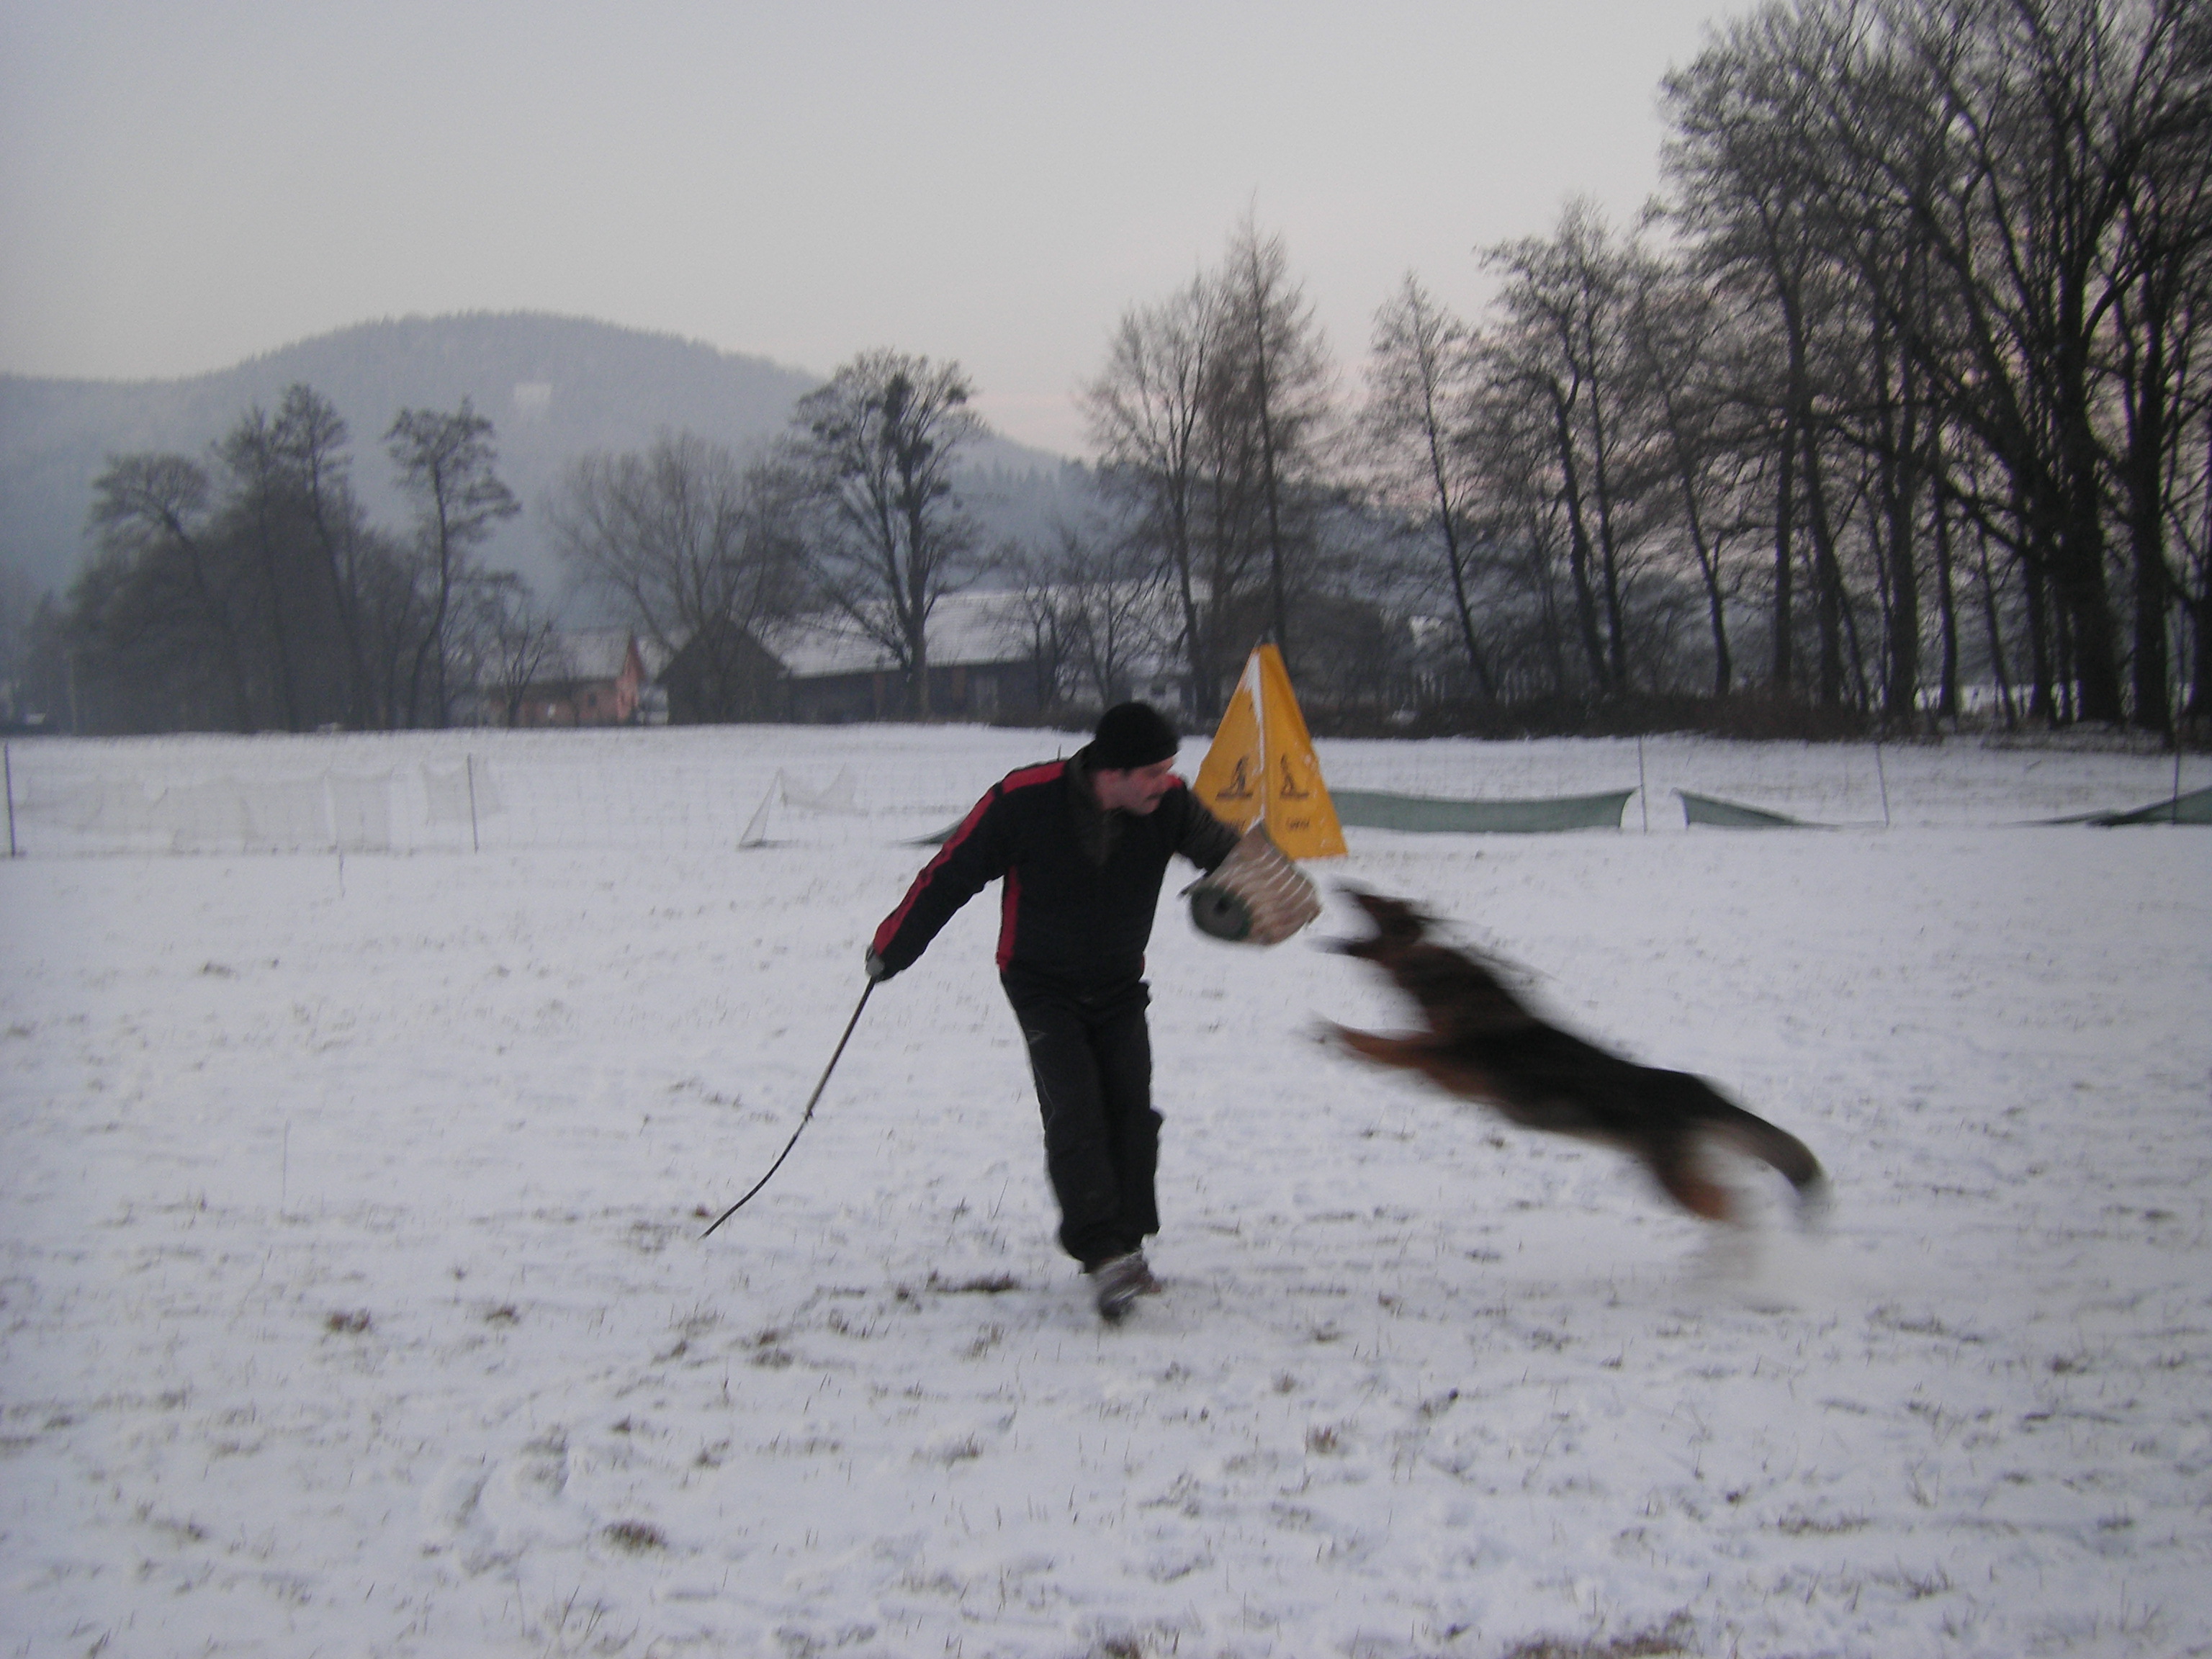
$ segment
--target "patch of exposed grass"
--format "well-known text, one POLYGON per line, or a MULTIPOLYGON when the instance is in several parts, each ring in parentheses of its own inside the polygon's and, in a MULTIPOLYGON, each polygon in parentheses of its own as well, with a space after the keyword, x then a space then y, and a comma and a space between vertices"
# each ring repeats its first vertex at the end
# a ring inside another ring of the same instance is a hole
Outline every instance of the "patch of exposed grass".
POLYGON ((1512 1646, 1502 1659, 1660 1659, 1663 1656, 1688 1655, 1696 1651, 1690 1644, 1695 1627, 1687 1612, 1675 1613, 1665 1625, 1606 1639, 1541 1638, 1512 1646))
POLYGON ((667 1547, 666 1539, 659 1528, 647 1522, 635 1521, 623 1521, 610 1524, 602 1529, 602 1535, 609 1543, 629 1553, 641 1554, 665 1550, 667 1547))
POLYGON ((1862 1529, 1869 1524, 1868 1517, 1852 1513, 1823 1519, 1793 1511, 1775 1523, 1778 1530, 1788 1536, 1831 1536, 1862 1529))
POLYGON ((958 1282, 945 1280, 933 1272, 927 1282, 927 1288, 939 1294, 965 1294, 998 1295, 1021 1290, 1021 1282, 1011 1274, 1000 1273, 979 1276, 958 1282))

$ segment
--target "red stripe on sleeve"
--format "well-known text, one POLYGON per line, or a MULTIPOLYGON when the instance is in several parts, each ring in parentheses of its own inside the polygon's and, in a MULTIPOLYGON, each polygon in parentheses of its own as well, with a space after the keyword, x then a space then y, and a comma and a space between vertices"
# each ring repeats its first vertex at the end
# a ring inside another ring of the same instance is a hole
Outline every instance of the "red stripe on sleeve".
POLYGON ((1020 886, 1018 868, 1009 870, 1002 884, 1002 922, 996 955, 996 965, 1002 973, 1012 959, 1015 947, 1020 886))
MULTIPOLYGON (((971 838, 989 807, 1009 790, 1051 781, 1065 773, 1065 760, 1037 764, 1008 775, 981 798, 915 878, 898 907, 878 927, 870 950, 880 954, 886 951, 915 906, 945 863, 971 838)), ((1012 924, 1010 910, 1004 928, 1004 943, 1011 939, 1012 924)), ((1010 872, 1006 885, 1010 892, 1017 886, 1010 872)))
POLYGON ((912 882, 900 905, 879 925, 870 948, 879 954, 886 949, 938 870, 973 833, 982 817, 1004 788, 1003 781, 981 797, 912 882))

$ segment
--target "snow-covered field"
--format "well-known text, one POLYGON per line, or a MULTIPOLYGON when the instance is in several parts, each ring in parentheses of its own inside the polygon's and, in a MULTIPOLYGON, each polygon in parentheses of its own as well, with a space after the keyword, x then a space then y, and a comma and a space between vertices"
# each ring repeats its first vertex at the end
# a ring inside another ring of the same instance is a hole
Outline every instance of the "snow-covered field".
POLYGON ((1167 1295, 1109 1331, 1054 1247, 1032 1093, 989 960, 995 904, 972 904, 916 969, 876 992, 805 1134, 775 1182, 708 1242, 697 1234, 781 1149, 860 994, 861 944, 926 854, 902 840, 945 823, 1005 769, 1077 742, 1048 732, 858 728, 17 745, 11 757, 24 846, 0 884, 0 1653, 31 1655, 1586 1656, 2180 1655, 2212 1647, 2212 833, 2021 827, 2022 821, 2163 799, 2170 759, 2057 750, 1635 743, 1321 744, 1331 782, 1455 796, 1646 787, 1618 834, 1470 838, 1351 831, 1351 858, 1315 873, 1413 896, 1532 972, 1557 1016, 1641 1059, 1700 1072, 1814 1146, 1838 1190, 1823 1233, 1767 1224, 1747 1250, 1668 1211, 1616 1155, 1523 1133, 1322 1048, 1317 1022, 1399 1023, 1386 987, 1305 939, 1264 954, 1196 937, 1169 890, 1152 953, 1167 1295), (158 854, 156 803, 222 784, 334 824, 352 853, 158 854), (1685 830, 1674 787, 1854 826, 1830 833, 1685 830), (475 830, 453 811, 455 769, 483 788, 475 830), (771 794, 765 847, 735 842, 771 794))

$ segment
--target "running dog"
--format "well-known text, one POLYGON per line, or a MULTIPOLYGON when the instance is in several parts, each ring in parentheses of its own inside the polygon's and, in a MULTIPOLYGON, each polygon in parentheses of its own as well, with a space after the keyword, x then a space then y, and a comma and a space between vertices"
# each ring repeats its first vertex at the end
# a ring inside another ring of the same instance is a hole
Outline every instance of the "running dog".
POLYGON ((1796 1138, 1727 1100, 1698 1076, 1644 1066, 1612 1054, 1547 1023, 1531 1011, 1486 963, 1424 937, 1433 919, 1401 900, 1347 889, 1376 927, 1373 937, 1337 943, 1334 948, 1382 968, 1419 1006, 1428 1030, 1415 1035, 1392 1036, 1332 1026, 1336 1037, 1352 1051, 1379 1063, 1417 1071, 1455 1096, 1490 1104, 1517 1125, 1611 1145, 1636 1157, 1674 1200, 1696 1216, 1724 1222, 1738 1219, 1735 1196, 1706 1167, 1708 1149, 1723 1146, 1771 1165, 1793 1185, 1801 1220, 1812 1220, 1826 1200, 1826 1176, 1815 1156, 1796 1138))

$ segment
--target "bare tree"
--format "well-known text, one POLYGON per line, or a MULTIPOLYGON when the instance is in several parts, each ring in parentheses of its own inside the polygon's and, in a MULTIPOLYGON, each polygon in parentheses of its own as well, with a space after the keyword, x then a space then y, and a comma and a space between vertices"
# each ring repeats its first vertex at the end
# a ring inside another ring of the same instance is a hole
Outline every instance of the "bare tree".
POLYGON ((1318 521, 1330 498, 1325 465, 1332 380, 1324 343, 1277 237, 1262 235, 1249 219, 1232 237, 1223 265, 1159 303, 1126 313, 1110 343, 1107 367, 1084 394, 1106 493, 1130 511, 1134 528, 1175 592, 1194 713, 1205 719, 1218 712, 1229 674, 1255 638, 1272 632, 1285 644, 1299 601, 1317 574, 1318 521))
POLYGON ((364 642, 362 617, 370 544, 362 512, 351 489, 348 426, 328 400, 304 384, 294 384, 284 392, 270 435, 287 470, 327 581, 330 607, 343 647, 341 705, 346 722, 357 728, 389 724, 389 711, 374 698, 364 642))
POLYGON ((1054 527, 1054 542, 1043 550, 1023 550, 1009 556, 1007 563, 1017 578, 1040 655, 1057 665, 1052 690, 1103 708, 1131 696, 1137 661, 1159 650, 1162 585, 1157 567, 1138 538, 1095 527, 1086 530, 1062 523, 1054 527))
POLYGON ((796 611, 802 597, 804 544, 794 476, 761 461, 747 465, 730 449, 686 434, 659 435, 646 453, 586 455, 567 468, 550 514, 556 546, 569 568, 584 585, 617 600, 632 625, 670 662, 683 655, 696 717, 714 720, 762 717, 763 635, 796 611))
POLYGON ((223 514, 225 531, 245 553, 241 566, 257 590, 252 610, 271 661, 278 713, 286 731, 303 731, 306 709, 295 636, 301 629, 293 563, 292 483, 270 420, 258 404, 251 408, 216 445, 215 453, 229 476, 230 488, 223 514))
POLYGON ((380 729, 400 729, 409 723, 412 666, 423 638, 434 596, 422 579, 427 569, 416 550, 384 530, 365 526, 359 532, 361 545, 354 588, 368 684, 365 696, 380 729))
POLYGON ((1589 204, 1571 203, 1555 234, 1499 246, 1486 257, 1506 280, 1499 301, 1504 320, 1486 341, 1489 371, 1500 387, 1516 389, 1552 436, 1549 470, 1565 514, 1577 630, 1594 683, 1608 696, 1629 690, 1628 630, 1625 590, 1639 520, 1639 495, 1648 481, 1639 473, 1637 367, 1626 346, 1631 290, 1629 258, 1589 204))
POLYGON ((1632 261, 1629 345, 1649 397, 1657 461, 1672 485, 1680 536, 1686 539, 1704 599, 1714 668, 1713 695, 1725 698, 1734 687, 1734 665, 1727 613, 1733 587, 1724 566, 1724 551, 1736 518, 1734 502, 1742 467, 1741 452, 1726 429, 1731 369, 1726 314, 1708 288, 1678 266, 1641 254, 1632 261))
POLYGON ((1417 532, 1440 543, 1453 611, 1475 688, 1485 699, 1495 696, 1495 679, 1477 633, 1469 596, 1468 511, 1474 484, 1464 451, 1455 439, 1468 420, 1478 370, 1466 326, 1435 301, 1410 271, 1399 291, 1377 313, 1369 372, 1369 394, 1360 423, 1380 498, 1417 532))
POLYGON ((429 678, 428 724, 442 726, 448 721, 448 628, 457 590, 470 573, 471 551, 489 537, 497 523, 520 512, 520 505, 496 474, 493 423, 476 413, 465 397, 455 413, 403 409, 386 434, 386 447, 399 473, 402 488, 417 501, 416 546, 429 583, 431 599, 408 678, 407 725, 422 725, 425 671, 429 678))
POLYGON ((1107 367, 1082 394, 1091 437, 1101 454, 1101 488, 1133 515, 1133 530, 1172 586, 1182 624, 1182 646, 1195 713, 1206 717, 1218 711, 1222 660, 1212 617, 1229 596, 1206 580, 1199 548, 1207 480, 1204 457, 1209 389, 1214 384, 1224 317, 1213 285, 1200 276, 1165 301, 1125 313, 1110 343, 1107 367))
POLYGON ((1763 409, 1770 419, 1772 548, 1770 683, 1785 696, 1797 678, 1795 596, 1800 531, 1811 538, 1821 648, 1820 675, 1823 701, 1834 701, 1841 689, 1832 521, 1817 408, 1823 335, 1833 313, 1838 254, 1819 190, 1829 144, 1820 131, 1821 82, 1848 49, 1856 22, 1849 8, 1811 0, 1799 7, 1771 6, 1729 23, 1718 44, 1668 80, 1664 91, 1675 132, 1662 157, 1680 192, 1678 216, 1698 237, 1697 265, 1769 320, 1781 359, 1778 387, 1771 371, 1745 383, 1741 394, 1747 408, 1763 409))
POLYGON ((457 597, 452 633, 456 665, 480 690, 486 705, 480 716, 511 728, 519 722, 521 706, 531 686, 540 682, 555 653, 553 621, 535 609, 526 585, 511 572, 495 572, 470 577, 457 597))
POLYGON ((1601 683, 1589 672, 1588 656, 1571 647, 1572 602, 1567 592, 1571 544, 1555 465, 1556 443, 1546 405, 1530 404, 1525 386, 1497 370, 1495 342, 1478 336, 1474 343, 1483 374, 1472 388, 1458 446, 1470 479, 1466 504, 1471 538, 1487 549, 1495 581, 1485 610, 1498 690, 1507 698, 1568 696, 1601 683))
POLYGON ((1317 483, 1331 392, 1329 359, 1313 309, 1289 273, 1287 252, 1279 235, 1262 235, 1249 215, 1233 236, 1220 283, 1227 313, 1224 337, 1229 349, 1223 364, 1231 371, 1215 412, 1224 427, 1242 418, 1256 441, 1257 487, 1263 515, 1273 632, 1287 661, 1295 662, 1290 626, 1292 577, 1289 495, 1317 483))
POLYGON ((930 714, 927 623, 937 600, 975 573, 976 536, 956 495, 952 476, 961 451, 986 430, 970 405, 972 388, 957 364, 875 349, 840 368, 829 384, 801 399, 793 415, 791 453, 821 512, 812 556, 820 591, 834 607, 892 653, 908 679, 909 710, 921 717, 930 714))
MULTIPOLYGON (((276 416, 249 409, 210 450, 215 471, 179 455, 113 456, 95 484, 88 522, 99 549, 56 625, 94 729, 118 731, 277 726, 296 730, 337 720, 361 726, 442 721, 448 689, 471 672, 491 616, 471 555, 495 522, 517 509, 493 473, 489 424, 472 416, 402 411, 389 443, 423 510, 411 549, 369 525, 349 487, 343 420, 307 386, 289 386, 276 416)), ((519 580, 482 578, 501 590, 493 610, 527 604, 519 580)))
MULTIPOLYGON (((1880 49, 1856 52, 1827 86, 1826 108, 1838 163, 1830 191, 1841 215, 1910 222, 1923 241, 1940 304, 1915 313, 1895 284, 1874 284, 1877 301, 1950 418, 2002 462, 2016 507, 2031 606, 2050 605, 2033 642, 2045 660, 2033 693, 2038 714, 2059 719, 2048 679, 2081 719, 2118 721, 2127 714, 2109 558, 2112 420, 2105 380, 2115 338, 2130 335, 2130 377, 2150 366, 2141 327, 2159 307, 2128 307, 2151 295, 2130 219, 2177 141, 2201 178, 2203 135, 2212 113, 2203 9, 2179 0, 1889 0, 1880 49)), ((2139 596, 2162 611, 2166 596, 2157 580, 2139 582, 2139 596)), ((2204 198, 2182 210, 2203 224, 2204 198)), ((2158 697, 2136 712, 2156 721, 2158 697)))
POLYGON ((152 646, 188 670, 204 664, 227 692, 228 723, 241 732, 256 730, 256 714, 234 609, 237 579, 209 538, 211 486, 205 471, 187 458, 173 454, 145 453, 111 458, 95 482, 88 520, 106 563, 88 573, 72 605, 88 627, 107 631, 120 654, 152 646))
MULTIPOLYGON (((2166 622, 2188 591, 2170 552, 2191 516, 2174 509, 2197 492, 2187 481, 2202 476, 2190 430, 2203 416, 2204 321, 2212 315, 2212 27, 2202 9, 2159 9, 2154 27, 2183 37, 2173 50, 2159 53, 2142 88, 2144 150, 2122 206, 2113 263, 2117 325, 2109 368, 2124 416, 2115 468, 2134 592, 2131 689, 2136 724, 2172 733, 2172 661, 2166 622)), ((2195 632, 2199 668, 2208 643, 2200 623, 2195 632)))
POLYGON ((2181 604, 2190 624, 2191 660, 2182 682, 2186 689, 2185 714, 2197 720, 2212 720, 2212 375, 2200 358, 2184 424, 2193 422, 2198 442, 2193 452, 2183 457, 2174 471, 2178 486, 2167 504, 2170 529, 2183 558, 2178 581, 2181 604))
POLYGON ((29 712, 33 653, 33 627, 41 608, 41 598, 27 573, 14 560, 0 558, 0 721, 15 722, 29 712))

